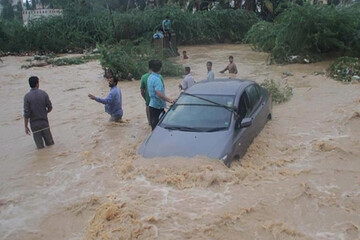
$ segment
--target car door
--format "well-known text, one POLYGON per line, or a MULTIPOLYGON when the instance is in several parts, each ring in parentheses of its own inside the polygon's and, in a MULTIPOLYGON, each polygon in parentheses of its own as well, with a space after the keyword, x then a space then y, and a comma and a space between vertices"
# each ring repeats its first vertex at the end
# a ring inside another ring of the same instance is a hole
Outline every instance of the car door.
POLYGON ((259 126, 257 129, 257 134, 259 134, 263 127, 264 127, 268 120, 268 115, 270 114, 269 109, 270 108, 268 104, 269 99, 267 94, 264 94, 264 90, 258 85, 255 85, 260 95, 260 103, 259 107, 260 107, 258 115, 259 122, 259 126))
POLYGON ((250 134, 251 141, 255 138, 257 134, 261 131, 263 124, 261 113, 262 113, 262 109, 264 106, 262 103, 259 89, 257 85, 256 84, 252 84, 246 88, 245 91, 247 94, 249 98, 249 103, 250 105, 249 114, 246 116, 252 118, 252 123, 249 134, 250 134))
POLYGON ((233 157, 234 158, 242 157, 245 153, 247 148, 251 142, 251 126, 244 128, 240 127, 239 124, 243 119, 249 115, 250 111, 250 105, 248 96, 246 92, 245 91, 241 94, 237 108, 237 114, 238 116, 236 120, 234 132, 233 147, 234 150, 233 157))

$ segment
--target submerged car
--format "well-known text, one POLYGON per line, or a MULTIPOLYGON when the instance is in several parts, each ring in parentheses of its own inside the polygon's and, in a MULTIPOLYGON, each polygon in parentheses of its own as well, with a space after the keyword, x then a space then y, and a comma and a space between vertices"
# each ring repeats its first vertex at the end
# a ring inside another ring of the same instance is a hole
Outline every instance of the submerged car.
POLYGON ((176 101, 162 117, 154 130, 144 141, 139 149, 138 153, 147 158, 159 157, 178 156, 190 157, 201 155, 211 158, 219 159, 229 166, 234 159, 240 159, 245 153, 247 149, 253 140, 272 116, 271 110, 272 108, 271 97, 267 90, 256 83, 248 80, 230 79, 218 79, 214 81, 203 81, 196 84, 182 93, 176 101))

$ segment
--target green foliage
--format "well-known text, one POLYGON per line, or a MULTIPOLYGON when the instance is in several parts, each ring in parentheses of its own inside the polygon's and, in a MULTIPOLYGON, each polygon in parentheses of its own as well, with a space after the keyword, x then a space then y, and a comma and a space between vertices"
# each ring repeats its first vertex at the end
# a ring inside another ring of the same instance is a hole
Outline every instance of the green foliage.
POLYGON ((111 70, 113 73, 123 79, 126 79, 130 72, 136 79, 140 79, 142 75, 148 71, 148 64, 149 60, 153 59, 157 59, 162 60, 163 64, 162 73, 165 76, 180 76, 182 73, 182 68, 168 59, 164 57, 166 55, 164 53, 158 52, 148 43, 145 42, 138 45, 134 45, 133 43, 128 43, 124 45, 119 44, 110 46, 98 46, 101 55, 100 62, 103 68, 111 70))
POLYGON ((96 9, 90 2, 75 0, 68 3, 63 17, 42 18, 33 21, 26 27, 22 26, 21 22, 17 21, 12 21, 0 22, 0 50, 13 52, 32 51, 64 52, 71 51, 79 52, 84 49, 95 46, 96 43, 107 44, 113 44, 123 39, 136 40, 140 38, 151 40, 155 29, 160 26, 161 22, 166 16, 170 16, 173 22, 172 27, 176 33, 178 42, 184 44, 207 43, 229 41, 233 42, 242 41, 245 35, 252 25, 258 21, 254 13, 241 10, 223 10, 205 11, 193 13, 185 11, 178 7, 172 6, 168 6, 161 8, 147 9, 144 11, 132 10, 125 13, 113 12, 113 16, 115 28, 113 27, 111 17, 108 11, 105 7, 96 9))
POLYGON ((289 100, 293 94, 293 90, 292 89, 287 83, 281 82, 277 82, 272 79, 271 80, 267 79, 260 85, 263 87, 267 89, 272 96, 272 101, 277 104, 285 102, 289 100))
POLYGON ((359 58, 353 57, 340 57, 334 62, 329 66, 328 71, 330 76, 336 80, 344 82, 351 82, 355 75, 358 79, 360 75, 360 62, 359 58))
POLYGON ((257 49, 271 52, 273 58, 279 63, 291 61, 291 56, 298 55, 301 57, 307 56, 312 59, 314 55, 335 51, 341 51, 347 54, 360 54, 360 18, 357 16, 360 11, 360 4, 354 4, 350 6, 337 7, 324 5, 310 5, 306 4, 302 6, 291 4, 277 17, 276 16, 274 23, 268 23, 262 22, 254 25, 247 35, 247 41, 251 43, 257 49))
POLYGON ((246 36, 246 37, 245 41, 252 44, 255 49, 258 50, 269 52, 270 51, 275 47, 275 43, 277 35, 277 28, 276 30, 277 25, 268 22, 262 21, 254 25, 253 26, 249 31, 246 36))
POLYGON ((14 9, 12 3, 12 1, 8 0, 0 0, 0 2, 3 7, 1 14, 1 18, 6 20, 10 20, 14 19, 15 15, 14 9))
POLYGON ((135 39, 141 36, 150 39, 156 28, 160 26, 163 19, 168 15, 172 21, 172 29, 176 32, 178 42, 185 44, 204 43, 221 42, 225 40, 234 42, 242 40, 247 32, 253 24, 257 22, 258 20, 254 13, 242 10, 222 10, 204 11, 193 13, 185 11, 178 7, 171 6, 167 6, 162 8, 147 9, 146 11, 131 11, 115 15, 116 31, 122 39, 135 39))

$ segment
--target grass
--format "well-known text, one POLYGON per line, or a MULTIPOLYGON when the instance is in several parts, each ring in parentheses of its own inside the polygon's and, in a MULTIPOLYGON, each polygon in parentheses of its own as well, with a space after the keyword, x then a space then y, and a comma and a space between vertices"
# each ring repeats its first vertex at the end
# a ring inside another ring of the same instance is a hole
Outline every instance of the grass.
POLYGON ((109 45, 116 44, 124 40, 136 41, 141 38, 151 41, 155 29, 160 26, 161 22, 168 15, 172 20, 172 29, 177 35, 178 44, 189 44, 225 42, 239 42, 243 40, 246 34, 253 24, 259 21, 254 13, 244 10, 222 9, 210 11, 202 11, 194 13, 184 10, 177 6, 172 5, 159 8, 147 9, 143 11, 133 10, 126 12, 113 12, 115 28, 112 26, 108 11, 105 9, 98 9, 91 11, 77 12, 72 9, 64 9, 64 17, 43 18, 32 21, 28 26, 24 27, 20 21, 0 21, 0 50, 7 52, 15 52, 19 53, 33 51, 56 52, 54 53, 80 52, 84 49, 93 47, 97 44, 109 45))
POLYGON ((360 55, 360 18, 357 16, 360 11, 360 3, 349 6, 341 6, 337 7, 325 5, 312 5, 306 4, 302 6, 291 4, 280 14, 275 19, 274 23, 266 22, 260 22, 252 26, 246 37, 246 41, 252 44, 255 49, 270 52, 272 57, 277 63, 304 62, 308 63, 316 61, 320 59, 321 54, 332 52, 340 52, 344 55, 360 55))

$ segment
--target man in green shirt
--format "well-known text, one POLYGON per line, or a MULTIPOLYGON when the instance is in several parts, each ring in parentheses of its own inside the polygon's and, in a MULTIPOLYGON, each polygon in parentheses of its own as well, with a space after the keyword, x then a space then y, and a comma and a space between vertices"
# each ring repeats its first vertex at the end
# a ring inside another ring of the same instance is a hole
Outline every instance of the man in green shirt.
MULTIPOLYGON (((150 124, 150 118, 149 105, 150 99, 149 94, 147 88, 147 81, 149 77, 152 72, 152 70, 150 66, 153 65, 150 63, 154 60, 150 60, 149 63, 149 72, 143 75, 141 78, 140 86, 141 94, 145 101, 146 107, 146 114, 149 126, 150 124)), ((163 77, 160 74, 160 78, 164 86, 164 84, 163 77)))

